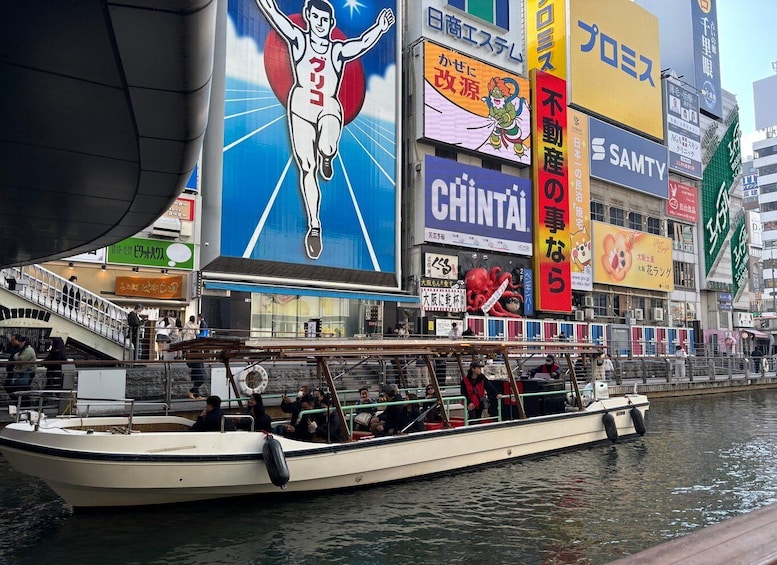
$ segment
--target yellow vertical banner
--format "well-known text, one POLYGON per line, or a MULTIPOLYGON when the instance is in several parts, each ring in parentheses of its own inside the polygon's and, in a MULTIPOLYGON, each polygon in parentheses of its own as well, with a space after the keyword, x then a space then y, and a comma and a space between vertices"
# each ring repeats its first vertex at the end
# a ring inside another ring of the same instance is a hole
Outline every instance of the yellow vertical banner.
POLYGON ((525 0, 526 56, 527 65, 526 70, 536 69, 566 80, 567 74, 566 0, 525 0))
POLYGON ((590 205, 590 179, 588 115, 571 108, 567 110, 569 151, 568 155, 570 202, 571 271, 572 289, 577 290, 592 291, 593 274, 590 205))

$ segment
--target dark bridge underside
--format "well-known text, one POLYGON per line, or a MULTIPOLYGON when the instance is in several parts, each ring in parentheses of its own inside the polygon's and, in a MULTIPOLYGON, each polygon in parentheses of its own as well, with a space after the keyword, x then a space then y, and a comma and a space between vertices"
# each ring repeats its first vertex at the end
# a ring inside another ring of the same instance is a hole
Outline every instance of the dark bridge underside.
POLYGON ((109 245, 132 235, 153 223, 179 194, 195 164, 206 125, 215 38, 216 0, 40 0, 5 2, 0 20, 0 233, 0 267, 32 263, 64 257, 109 245))

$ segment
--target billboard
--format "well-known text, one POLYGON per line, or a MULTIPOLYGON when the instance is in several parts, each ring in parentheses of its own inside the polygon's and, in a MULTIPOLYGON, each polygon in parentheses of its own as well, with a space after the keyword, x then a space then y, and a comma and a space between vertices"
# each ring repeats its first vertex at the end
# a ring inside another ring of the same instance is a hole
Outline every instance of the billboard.
POLYGON ((718 0, 691 0, 691 12, 693 35, 694 62, 696 85, 701 93, 701 110, 715 118, 721 118, 723 114, 720 69, 718 46, 719 48, 716 4, 718 0))
POLYGON ((672 241, 668 238, 595 221, 593 221, 594 261, 594 283, 663 291, 667 292, 674 290, 672 254, 672 241))
MULTIPOLYGON (((457 51, 477 58, 490 60, 495 64, 519 73, 524 69, 522 12, 520 5, 511 0, 416 0, 406 3, 408 12, 407 23, 407 45, 413 44, 418 39, 424 37, 449 46, 457 51)), ((350 1, 341 3, 349 5, 362 3, 350 1)))
POLYGON ((222 256, 331 268, 396 273, 398 223, 397 194, 398 129, 395 106, 397 98, 397 3, 393 0, 378 0, 355 9, 325 0, 308 5, 299 0, 264 2, 233 0, 228 3, 220 246, 222 256))
POLYGON ((689 177, 701 179, 702 173, 701 138, 699 116, 699 96, 688 88, 667 78, 665 82, 666 123, 666 143, 669 153, 669 169, 689 177))
POLYGON ((566 24, 566 0, 524 0, 525 8, 526 36, 526 70, 537 69, 566 80, 567 76, 567 47, 566 24))
POLYGON ((741 214, 738 221, 733 230, 730 244, 732 267, 733 296, 738 296, 740 290, 746 285, 748 272, 748 261, 749 257, 747 223, 745 220, 745 214, 741 214))
POLYGON ((529 80, 430 42, 426 42, 424 50, 424 96, 423 137, 430 140, 443 142, 464 149, 522 164, 529 165, 531 159, 530 138, 529 80))
POLYGON ((536 253, 534 263, 537 278, 536 293, 536 308, 543 311, 570 312, 572 305, 571 270, 570 199, 568 172, 568 154, 566 81, 541 71, 531 70, 533 127, 535 138, 533 162, 533 176, 537 196, 534 216, 536 253))
POLYGON ((698 221, 698 202, 697 191, 695 187, 669 180, 669 197, 666 203, 666 214, 670 217, 695 223, 698 221))
POLYGON ((702 202, 702 222, 704 231, 705 273, 709 275, 731 227, 730 212, 730 200, 729 191, 740 173, 742 165, 740 143, 741 134, 737 112, 733 118, 703 173, 701 198, 702 202))
POLYGON ((667 147, 606 123, 594 118, 589 118, 589 134, 591 157, 591 176, 664 199, 668 197, 667 147))
POLYGON ((425 241, 492 251, 501 251, 522 255, 532 255, 531 211, 532 207, 531 182, 527 179, 516 177, 499 172, 428 155, 425 159, 425 210, 424 221, 425 241))
POLYGON ((660 86, 660 65, 659 30, 657 18, 629 0, 569 0, 570 102, 659 139, 663 139, 662 96, 660 86))
POLYGON ((589 150, 588 116, 576 110, 567 109, 569 149, 568 158, 570 202, 571 272, 572 289, 577 290, 592 290, 592 255, 590 205, 589 150))
POLYGON ((194 266, 194 244, 147 239, 133 237, 124 240, 108 247, 107 260, 108 264, 120 264, 138 266, 166 268, 187 269, 191 270, 194 266))

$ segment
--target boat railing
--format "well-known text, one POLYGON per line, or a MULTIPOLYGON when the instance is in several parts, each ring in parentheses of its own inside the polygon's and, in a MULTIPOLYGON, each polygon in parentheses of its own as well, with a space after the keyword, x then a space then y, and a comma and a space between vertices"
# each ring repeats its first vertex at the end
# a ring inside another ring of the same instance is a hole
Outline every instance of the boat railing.
POLYGON ((253 416, 248 414, 223 414, 221 420, 221 433, 225 433, 225 423, 227 419, 237 421, 245 419, 250 419, 250 431, 254 433, 255 425, 255 420, 253 416))
POLYGON ((140 407, 152 407, 156 409, 163 408, 165 416, 169 414, 169 405, 163 402, 141 401, 131 398, 97 398, 78 396, 75 390, 31 390, 15 392, 17 401, 15 406, 9 406, 9 413, 15 417, 15 421, 34 420, 35 431, 39 429, 40 415, 44 414, 44 402, 54 400, 64 400, 68 402, 67 406, 59 417, 89 418, 92 406, 104 406, 113 412, 120 407, 122 413, 126 414, 127 426, 123 431, 126 435, 131 433, 136 409, 140 407), (30 399, 37 400, 37 409, 28 406, 30 399), (82 403, 84 408, 82 413, 82 403))

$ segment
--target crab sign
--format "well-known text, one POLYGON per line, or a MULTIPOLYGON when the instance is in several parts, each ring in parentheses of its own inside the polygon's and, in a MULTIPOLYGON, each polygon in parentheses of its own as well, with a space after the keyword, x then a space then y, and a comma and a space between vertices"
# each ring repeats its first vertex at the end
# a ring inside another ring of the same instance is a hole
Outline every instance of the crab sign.
POLYGON ((481 267, 469 269, 465 277, 465 281, 467 297, 467 311, 472 312, 480 312, 501 317, 521 317, 519 313, 523 300, 521 285, 513 284, 513 274, 505 272, 499 267, 494 267, 489 271, 481 267))

